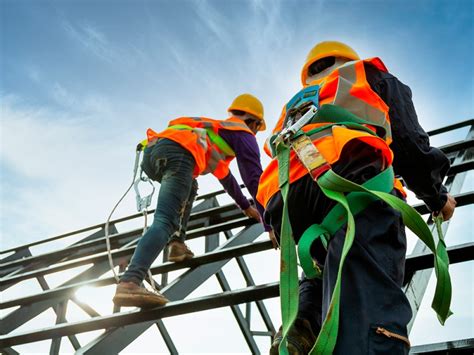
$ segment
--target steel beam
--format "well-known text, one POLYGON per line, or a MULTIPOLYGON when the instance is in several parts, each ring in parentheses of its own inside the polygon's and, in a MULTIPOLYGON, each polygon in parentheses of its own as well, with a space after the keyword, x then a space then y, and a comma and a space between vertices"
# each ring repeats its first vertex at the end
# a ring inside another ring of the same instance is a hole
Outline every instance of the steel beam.
MULTIPOLYGON (((107 259, 107 253, 103 253, 99 255, 95 255, 82 259, 74 260, 54 266, 49 267, 13 276, 0 279, 0 283, 1 287, 7 287, 18 282, 55 272, 62 271, 89 263, 97 263, 107 259)), ((233 221, 218 224, 208 227, 199 228, 189 233, 189 239, 192 239, 204 236, 210 233, 215 233, 230 229, 257 224, 257 222, 247 217, 243 217, 233 221)), ((134 251, 134 247, 129 247, 129 248, 112 251, 111 253, 114 258, 121 257, 131 257, 134 251)), ((129 239, 134 240, 141 236, 141 231, 139 234, 129 239)))
MULTIPOLYGON (((24 248, 17 249, 13 254, 8 256, 1 259, 0 258, 0 263, 3 264, 18 260, 32 256, 30 249, 28 247, 24 247, 24 248)), ((0 277, 5 275, 11 271, 5 270, 0 270, 0 277)))
MULTIPOLYGON (((82 257, 106 250, 105 244, 104 229, 101 230, 86 238, 68 247, 48 253, 27 257, 17 260, 11 260, 0 263, 0 271, 21 265, 31 265, 35 262, 43 261, 48 262, 51 257, 56 258, 59 256, 63 258, 71 255, 77 258, 82 257), (102 238, 90 238, 97 235, 104 237, 102 238)), ((191 214, 190 220, 188 226, 188 231, 201 227, 211 214, 218 223, 234 219, 239 216, 243 217, 242 213, 235 204, 230 204, 225 206, 209 208, 203 211, 198 210, 197 212, 191 214), (228 218, 216 218, 222 215, 228 218)), ((109 239, 111 243, 112 247, 120 247, 129 242, 130 235, 134 236, 143 234, 143 227, 129 232, 117 234, 110 234, 109 239)), ((204 202, 206 207, 209 203, 204 202)), ((111 232, 116 231, 115 227, 111 232)))
MULTIPOLYGON (((0 255, 12 252, 17 252, 24 248, 28 248, 50 242, 66 238, 75 235, 97 229, 105 229, 105 223, 101 223, 94 225, 90 226, 77 230, 52 237, 40 240, 19 246, 4 250, 0 250, 0 255)), ((142 212, 131 215, 113 220, 110 221, 110 225, 115 225, 119 223, 132 220, 143 216, 142 212)), ((196 198, 196 200, 207 199, 213 196, 207 196, 213 194, 214 196, 226 192, 223 190, 218 191, 210 194, 201 195, 196 198)), ((152 214, 156 210, 152 209, 148 210, 148 214, 152 214)), ((240 186, 243 187, 243 185, 240 186)))
MULTIPOLYGON (((469 205, 474 204, 474 191, 469 192, 457 194, 452 194, 454 198, 455 198, 457 203, 456 208, 457 208, 469 205)), ((423 215, 431 213, 431 212, 428 208, 424 203, 423 203, 412 206, 417 210, 417 212, 423 215)))
POLYGON ((157 320, 156 325, 171 355, 177 355, 179 354, 175 345, 164 324, 162 320, 157 320))
MULTIPOLYGON (((275 329, 272 321, 269 315, 265 305, 263 301, 256 301, 257 308, 267 329, 271 334, 272 337, 275 333, 275 329)), ((243 256, 237 256, 236 259, 239 267, 243 275, 245 280, 246 280, 247 286, 255 286, 255 283, 248 268, 243 256)), ((231 231, 227 231, 224 233, 226 237, 228 239, 232 237, 231 231)), ((248 319, 249 325, 250 323, 250 319, 248 319)), ((273 245, 270 246, 273 247, 273 245)))
MULTIPOLYGON (((21 281, 55 272, 62 271, 75 267, 89 263, 96 263, 107 259, 107 254, 102 254, 83 259, 67 262, 56 266, 41 269, 22 274, 0 279, 0 285, 6 286, 21 281)), ((235 227, 234 222, 226 223, 226 227, 222 227, 222 224, 218 224, 211 227, 203 227, 196 231, 190 232, 189 240, 197 237, 196 234, 203 235, 204 231, 206 231, 210 233, 225 230, 229 227, 235 227)), ((458 203, 457 207, 468 205, 474 203, 474 192, 467 192, 469 193, 455 194, 454 195, 458 203)), ((117 258, 130 257, 133 253, 135 246, 129 248, 117 250, 112 252, 112 257, 117 258)), ((430 212, 425 204, 418 204, 413 207, 421 214, 426 214, 430 212)), ((255 222, 245 217, 238 220, 250 224, 254 224, 255 222)), ((132 239, 133 240, 139 237, 136 234, 132 239)))
MULTIPOLYGON (((404 291, 411 306, 413 315, 411 320, 407 327, 410 333, 415 320, 432 273, 432 269, 428 269, 415 273, 405 288, 404 291)), ((467 172, 463 172, 447 178, 445 185, 449 193, 456 195, 460 193, 467 174, 467 172)), ((454 160, 453 165, 461 164, 472 159, 472 154, 467 150, 463 150, 459 152, 454 160)), ((420 254, 427 252, 430 249, 420 240, 418 240, 414 248, 413 253, 420 254)), ((474 126, 471 125, 470 129, 466 137, 465 141, 473 141, 474 135, 474 126)), ((443 234, 446 235, 450 222, 449 220, 442 225, 443 234)), ((435 227, 433 224, 430 229, 432 233, 436 236, 435 227)))
MULTIPOLYGON (((474 253, 471 253, 474 243, 469 243, 458 246, 449 248, 448 251, 449 257, 455 261, 453 262, 461 262, 474 259, 474 253), (466 251, 464 251, 459 255, 463 248, 470 248, 466 251), (462 254, 462 257, 456 257, 454 253, 458 253, 458 256, 462 254)), ((110 324, 114 324, 112 319, 116 316, 131 313, 120 313, 109 316, 102 316, 89 320, 80 322, 88 329, 83 331, 103 329, 102 325, 106 322, 110 322, 110 324)), ((412 255, 407 258, 407 264, 417 265, 426 268, 433 268, 433 258, 431 254, 425 254, 423 255, 412 255)), ((8 345, 8 343, 4 346, 10 346, 30 342, 25 340, 28 334, 35 334, 42 331, 32 331, 30 332, 24 332, 24 337, 14 339, 24 339, 22 340, 15 340, 15 344, 8 345)), ((129 330, 129 329, 126 323, 117 323, 117 327, 127 326, 123 328, 117 328, 120 329, 129 330)), ((13 334, 8 334, 0 338, 0 339, 8 339, 17 335, 13 334)), ((248 302, 261 300, 261 298, 257 298, 256 299, 252 299, 248 302)), ((124 346, 128 345, 130 342, 124 340, 124 346)), ((135 321, 130 324, 133 330, 133 323, 140 323, 135 321)), ((73 333, 62 334, 61 336, 77 333, 71 332, 73 333)), ((245 303, 244 299, 236 303, 245 303)), ((180 311, 180 314, 188 313, 180 311)), ((150 326, 156 322, 150 322, 150 326)), ((149 311, 142 311, 141 313, 145 313, 149 311)), ((250 290, 253 286, 246 289, 250 290)), ((141 324, 140 329, 144 327, 141 324)), ((84 347, 80 351, 84 351, 84 347)), ((112 330, 113 333, 116 329, 112 330)), ((218 297, 217 295, 212 297, 218 297)), ((217 302, 219 301, 215 300, 213 301, 217 302)))
MULTIPOLYGON (((155 322, 147 322, 140 324, 133 324, 109 330, 104 334, 82 348, 78 350, 78 354, 118 353, 151 326, 155 322)), ((230 259, 218 261, 197 267, 186 272, 167 286, 162 291, 167 298, 172 301, 185 298, 205 281, 221 269, 230 259)), ((263 232, 263 227, 259 224, 248 227, 236 235, 230 240, 218 248, 220 250, 252 242, 263 232)))
POLYGON ((470 338, 468 339, 460 340, 443 342, 439 343, 415 346, 410 349, 410 354, 428 354, 432 355, 459 354, 474 354, 474 338, 470 338))
MULTIPOLYGON (((258 347, 252 335, 250 328, 250 323, 247 322, 240 309, 236 304, 230 307, 233 314, 241 331, 248 346, 252 354, 260 354, 258 347)), ((217 233, 206 238, 206 243, 205 247, 206 253, 217 248, 219 243, 219 236, 217 233)), ((216 273, 217 279, 221 287, 224 292, 230 292, 231 288, 222 270, 221 270, 216 273)))
POLYGON ((474 126, 474 119, 470 119, 463 121, 450 125, 429 131, 426 133, 430 136, 432 136, 454 130, 464 127, 469 126, 474 126))
POLYGON ((443 151, 446 155, 447 154, 455 152, 462 152, 474 147, 474 139, 470 138, 462 141, 460 141, 446 145, 439 147, 439 149, 443 151))
MULTIPOLYGON (((277 282, 268 284, 245 288, 231 292, 226 292, 202 297, 190 300, 185 300, 170 302, 164 306, 144 311, 139 310, 99 317, 93 321, 81 321, 49 327, 33 332, 24 332, 13 335, 5 336, 0 336, 0 348, 10 347, 15 345, 34 342, 53 338, 59 336, 66 336, 72 334, 76 334, 101 329, 109 329, 113 332, 119 330, 127 329, 133 325, 139 326, 154 324, 156 320, 179 315, 193 313, 206 310, 224 307, 259 300, 275 297, 279 295, 279 288, 277 282)), ((115 346, 111 346, 100 352, 93 352, 96 354, 113 354, 118 352, 115 346)), ((131 343, 124 340, 120 347, 123 347, 131 343)), ((84 353, 84 348, 79 350, 76 354, 84 353)), ((89 351, 94 351, 98 348, 93 348, 89 351)), ((106 337, 111 337, 106 332, 106 337)))
MULTIPOLYGON (((65 300, 56 305, 52 307, 55 313, 56 313, 57 319, 56 323, 60 323, 67 322, 66 318, 67 300, 65 300)), ((51 289, 50 288, 47 282, 43 277, 38 277, 38 281, 43 291, 51 289)), ((80 348, 80 344, 75 335, 70 335, 69 339, 74 348, 76 349, 80 348)), ((53 338, 51 349, 57 347, 57 351, 59 351, 60 338, 56 343, 55 345, 55 340, 53 338)))
MULTIPOLYGON (((235 318, 243 335, 246 342, 252 354, 260 354, 260 352, 253 336, 252 332, 250 328, 250 323, 242 313, 238 305, 231 305, 230 307, 235 318)), ((221 287, 224 292, 231 292, 232 290, 223 272, 219 271, 216 276, 221 287)))
MULTIPOLYGON (((66 321, 67 301, 63 301, 58 304, 56 308, 57 308, 56 313, 57 313, 56 324, 59 324, 67 322, 66 321)), ((58 355, 60 350, 61 341, 62 337, 53 337, 50 349, 50 355, 58 355)), ((79 344, 78 349, 80 346, 79 344)))
MULTIPOLYGON (((433 268, 433 254, 429 252, 429 253, 416 254, 412 254, 406 258, 405 271, 405 275, 404 286, 411 280, 413 274, 418 271, 423 270, 429 269, 433 268)), ((474 242, 470 242, 472 243, 467 243, 450 247, 447 248, 450 264, 454 264, 474 260, 474 242)))
MULTIPOLYGON (((54 307, 58 302, 58 300, 53 298, 31 304, 27 304, 10 313, 3 318, 0 327, 0 334, 5 334, 9 333, 23 324, 37 316, 49 308, 54 307)), ((80 282, 81 281, 99 277, 101 275, 109 271, 109 266, 106 262, 93 266, 87 270, 63 284, 66 285, 80 282)))
MULTIPOLYGON (((150 270, 153 275, 188 268, 194 268, 212 262, 224 260, 243 255, 267 250, 272 247, 271 241, 262 241, 235 246, 217 250, 206 254, 201 255, 179 263, 169 262, 152 267, 150 270)), ((58 299, 68 297, 80 288, 85 286, 94 287, 98 287, 110 285, 115 283, 114 277, 108 277, 106 278, 96 279, 66 285, 37 294, 5 301, 0 304, 0 309, 4 309, 20 305, 30 305, 34 303, 49 299, 58 299)))
POLYGON ((456 174, 474 169, 474 160, 468 160, 470 161, 465 161, 465 162, 454 165, 451 166, 447 174, 449 176, 455 175, 456 174))

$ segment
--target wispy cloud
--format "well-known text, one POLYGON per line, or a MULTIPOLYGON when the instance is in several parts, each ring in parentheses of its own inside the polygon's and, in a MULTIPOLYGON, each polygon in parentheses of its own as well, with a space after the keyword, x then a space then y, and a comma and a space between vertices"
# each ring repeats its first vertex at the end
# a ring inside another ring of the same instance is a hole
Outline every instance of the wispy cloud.
POLYGON ((102 115, 104 119, 110 115, 112 111, 112 105, 108 99, 101 95, 92 91, 91 92, 78 95, 74 94, 61 84, 56 82, 51 85, 43 84, 46 85, 46 89, 50 96, 56 103, 60 107, 62 107, 84 118, 91 114, 92 115, 102 115))
POLYGON ((197 27, 200 28, 205 28, 212 34, 215 39, 219 40, 222 46, 228 49, 232 49, 233 47, 234 40, 228 29, 239 25, 228 16, 221 12, 217 11, 215 7, 208 1, 204 0, 195 1, 193 7, 200 20, 197 27))
POLYGON ((110 40, 105 33, 101 31, 95 26, 88 22, 75 23, 63 18, 61 23, 64 31, 70 38, 84 48, 88 52, 101 60, 107 64, 112 65, 117 69, 122 71, 135 65, 141 60, 143 60, 143 52, 137 50, 133 46, 129 48, 128 46, 123 44, 119 45, 110 40))
POLYGON ((78 42, 86 49, 98 57, 111 64, 115 64, 117 61, 119 56, 103 35, 97 30, 92 28, 90 24, 75 25, 65 20, 63 22, 63 28, 70 37, 72 39, 78 42))

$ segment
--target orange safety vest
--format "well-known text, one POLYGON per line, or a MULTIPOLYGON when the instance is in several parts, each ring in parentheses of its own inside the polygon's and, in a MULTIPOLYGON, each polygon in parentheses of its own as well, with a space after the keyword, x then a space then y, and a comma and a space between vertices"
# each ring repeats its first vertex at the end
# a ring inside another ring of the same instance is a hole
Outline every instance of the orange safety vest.
MULTIPOLYGON (((351 61, 339 67, 326 76, 312 83, 320 86, 319 97, 319 107, 325 104, 337 105, 349 111, 362 119, 385 129, 384 137, 375 136, 363 131, 351 129, 341 125, 335 125, 323 131, 309 136, 318 150, 330 166, 338 161, 345 145, 353 139, 359 140, 381 151, 387 165, 391 165, 393 158, 393 154, 389 147, 391 140, 391 134, 388 107, 385 103, 371 88, 366 78, 364 64, 370 64, 384 72, 388 71, 382 61, 378 57, 365 60, 351 61)), ((257 197, 258 201, 265 207, 272 196, 279 191, 278 172, 278 162, 272 155, 267 142, 264 149, 269 156, 273 158, 261 175, 257 197)), ((290 184, 309 173, 296 156, 295 151, 290 151, 290 165, 289 178, 290 184)), ((272 133, 277 134, 282 130, 286 115, 286 105, 272 133)), ((301 129, 305 132, 328 124, 320 122, 306 125, 301 129)), ((397 178, 394 185, 404 194, 403 187, 397 178)), ((366 125, 370 129, 375 131, 374 126, 366 125)))
POLYGON ((223 129, 225 130, 240 131, 254 134, 243 121, 235 117, 231 117, 225 120, 218 120, 202 117, 180 117, 169 122, 168 128, 158 134, 149 128, 147 131, 147 138, 149 143, 159 138, 165 138, 173 141, 179 144, 193 155, 196 163, 193 175, 195 177, 209 173, 211 173, 219 179, 226 177, 229 173, 229 165, 235 154, 231 148, 219 135, 219 131, 223 129))

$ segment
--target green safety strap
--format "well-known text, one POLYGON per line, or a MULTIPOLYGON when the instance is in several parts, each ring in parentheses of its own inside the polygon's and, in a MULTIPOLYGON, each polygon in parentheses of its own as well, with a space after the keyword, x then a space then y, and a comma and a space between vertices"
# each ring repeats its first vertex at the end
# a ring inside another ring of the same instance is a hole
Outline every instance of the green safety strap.
MULTIPOLYGON (((320 226, 311 226, 306 236, 302 236, 299 242, 303 244, 299 249, 307 250, 306 255, 299 261, 308 268, 309 277, 316 277, 321 276, 321 270, 316 269, 309 252, 310 245, 315 239, 320 238, 324 245, 328 237, 334 233, 347 223, 347 227, 336 282, 327 315, 323 323, 321 331, 310 354, 331 354, 337 341, 342 270, 345 259, 353 243, 355 234, 355 224, 354 215, 366 208, 371 202, 380 199, 401 213, 405 225, 410 229, 425 243, 435 256, 435 271, 437 279, 436 289, 432 305, 442 325, 452 313, 450 309, 451 297, 451 284, 448 267, 449 261, 443 236, 440 227, 441 219, 436 220, 439 236, 439 240, 437 246, 428 227, 416 210, 397 197, 389 193, 393 187, 393 170, 390 168, 363 184, 359 185, 343 178, 330 170, 318 179, 318 184, 325 195, 338 203, 325 218, 320 226)), ((287 202, 289 186, 289 159, 290 147, 280 142, 276 148, 277 158, 279 166, 279 181, 283 202, 283 210, 281 232, 281 260, 280 289, 283 335, 279 350, 281 354, 287 355, 286 340, 288 332, 297 316, 298 308, 298 282, 296 252, 289 219, 287 202)), ((360 123, 338 120, 340 121, 320 127, 305 133, 310 135, 331 127, 336 124, 364 131, 375 136, 375 133, 360 123)))
POLYGON ((306 132, 305 134, 309 136, 316 133, 320 132, 333 126, 345 126, 345 127, 358 130, 363 131, 370 134, 375 136, 377 134, 370 129, 358 123, 356 123, 348 121, 341 121, 343 122, 333 123, 315 128, 306 132))
POLYGON ((282 143, 276 147, 277 151, 279 178, 279 185, 281 190, 282 198, 284 202, 282 216, 280 247, 281 252, 280 265, 280 300, 282 320, 282 338, 279 348, 279 353, 283 355, 289 355, 286 345, 288 332, 296 318, 298 310, 298 294, 299 290, 298 283, 297 258, 295 244, 292 234, 292 230, 289 218, 287 201, 289 189, 289 164, 290 148, 282 143))
POLYGON ((337 339, 339 320, 339 308, 341 287, 342 267, 346 257, 353 243, 355 234, 355 222, 353 214, 352 214, 346 197, 343 192, 327 189, 320 185, 322 192, 329 198, 336 201, 345 209, 347 217, 347 229, 342 250, 337 276, 326 318, 323 323, 319 334, 315 344, 310 354, 331 354, 335 346, 337 339))
POLYGON ((318 184, 325 195, 342 205, 347 215, 347 228, 336 281, 326 318, 323 323, 320 333, 310 354, 331 354, 336 344, 338 331, 341 282, 343 264, 353 242, 355 233, 355 223, 353 214, 349 205, 348 199, 345 193, 352 192, 361 192, 382 200, 401 213, 405 225, 410 229, 425 243, 435 256, 434 263, 437 282, 432 307, 436 312, 442 325, 452 313, 450 309, 451 297, 451 284, 448 267, 449 261, 444 240, 441 233, 437 247, 428 227, 416 210, 397 197, 386 192, 372 190, 343 178, 330 170, 318 179, 318 184))
MULTIPOLYGON (((208 136, 211 141, 212 142, 219 147, 219 148, 226 156, 230 156, 235 157, 235 153, 233 150, 225 140, 217 134, 210 128, 198 128, 201 129, 205 129, 208 136)), ((193 130, 197 128, 186 125, 182 124, 177 124, 168 127, 166 128, 181 130, 193 130)))
POLYGON ((310 123, 328 122, 341 124, 345 124, 346 122, 350 122, 362 125, 369 125, 377 128, 380 137, 384 138, 387 134, 385 127, 374 122, 368 121, 361 118, 350 111, 340 106, 332 104, 323 104, 319 109, 310 123))
MULTIPOLYGON (((289 188, 289 168, 290 147, 281 142, 275 148, 277 155, 279 178, 279 186, 281 191, 283 202, 282 220, 280 236, 280 248, 281 252, 280 263, 280 300, 282 319, 282 338, 279 349, 280 354, 288 355, 288 351, 286 345, 286 340, 288 332, 297 316, 299 299, 298 292, 298 277, 296 248, 292 233, 291 225, 289 220, 287 200, 289 188)), ((319 127, 313 130, 313 134, 335 125, 330 123, 330 125, 319 127)), ((306 262, 313 263, 308 258, 306 262)), ((367 127, 361 126, 364 131, 367 127)), ((370 134, 374 134, 370 129, 370 134)))
POLYGON ((322 269, 315 263, 311 254, 311 247, 316 240, 320 239, 321 242, 326 250, 329 237, 328 231, 322 226, 318 224, 313 224, 305 231, 298 242, 298 255, 300 263, 306 277, 311 279, 314 278, 322 278, 322 269))
MULTIPOLYGON (((326 249, 328 241, 333 234, 343 227, 346 222, 346 211, 342 205, 336 204, 329 212, 320 224, 314 224, 307 229, 303 234, 298 243, 298 254, 301 266, 307 278, 322 277, 322 272, 318 265, 314 264, 311 254, 311 246, 316 240, 320 239, 326 249)), ((392 166, 374 177, 365 182, 363 186, 370 190, 389 192, 393 189, 394 174, 392 166)), ((348 201, 352 214, 356 215, 365 209, 369 204, 377 199, 377 198, 365 193, 357 192, 351 192, 346 197, 348 201)))

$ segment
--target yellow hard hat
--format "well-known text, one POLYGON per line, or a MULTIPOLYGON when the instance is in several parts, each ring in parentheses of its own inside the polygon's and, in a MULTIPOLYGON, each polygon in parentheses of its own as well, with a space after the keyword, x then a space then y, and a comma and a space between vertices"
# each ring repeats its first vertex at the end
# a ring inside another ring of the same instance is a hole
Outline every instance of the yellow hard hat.
POLYGON ((323 58, 332 56, 341 57, 347 58, 353 60, 358 60, 360 59, 358 55, 352 48, 345 44, 337 41, 324 41, 315 45, 310 51, 307 56, 306 61, 303 67, 301 74, 301 79, 303 86, 306 85, 306 80, 308 76, 308 70, 310 66, 318 60, 323 58))
POLYGON ((228 109, 228 112, 235 110, 245 112, 250 114, 254 116, 260 120, 261 124, 258 131, 262 131, 266 129, 266 126, 264 118, 264 109, 262 104, 260 100, 259 100, 254 96, 250 94, 243 94, 236 97, 233 101, 228 109))

